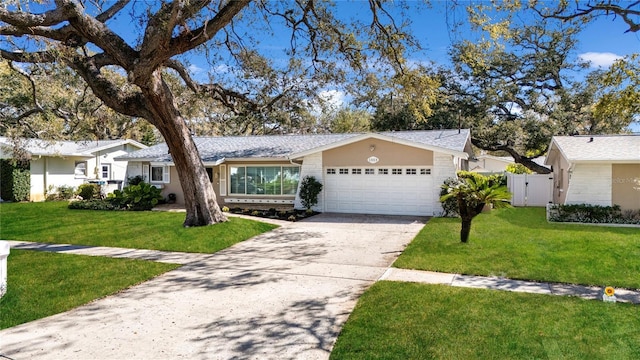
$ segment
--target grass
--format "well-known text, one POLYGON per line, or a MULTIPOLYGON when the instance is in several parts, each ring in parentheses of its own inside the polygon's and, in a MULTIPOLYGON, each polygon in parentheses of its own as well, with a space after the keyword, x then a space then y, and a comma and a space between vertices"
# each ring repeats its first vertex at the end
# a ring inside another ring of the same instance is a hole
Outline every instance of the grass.
POLYGON ((619 303, 615 304, 566 297, 450 287, 446 286, 382 281, 377 283, 363 295, 344 328, 331 354, 331 359, 536 359, 541 358, 562 359, 640 359, 640 321, 637 306, 619 303))
POLYGON ((206 253, 213 253, 254 236, 276 228, 275 225, 237 218, 230 218, 228 222, 205 227, 183 228, 184 213, 164 212, 97 211, 89 210, 69 210, 66 202, 45 202, 41 203, 0 203, 0 239, 55 243, 146 249, 206 253))
POLYGON ((612 286, 640 290, 640 228, 603 227, 573 224, 569 225, 546 222, 543 208, 508 208, 482 214, 474 219, 469 243, 463 244, 459 241, 460 220, 449 218, 432 218, 396 261, 394 267, 474 275, 503 276, 508 278, 602 286, 612 286))
POLYGON ((0 329, 7 328, 65 311, 97 299, 120 291, 125 288, 140 283, 179 266, 177 265, 138 260, 105 258, 12 249, 7 262, 8 282, 8 290, 6 295, 0 299, 0 329))

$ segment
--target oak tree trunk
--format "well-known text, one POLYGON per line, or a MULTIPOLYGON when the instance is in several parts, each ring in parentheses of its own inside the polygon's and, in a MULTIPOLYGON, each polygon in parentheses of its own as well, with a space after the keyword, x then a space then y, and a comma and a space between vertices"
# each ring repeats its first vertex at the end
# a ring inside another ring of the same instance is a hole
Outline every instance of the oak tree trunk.
POLYGON ((189 129, 176 107, 171 92, 162 79, 160 71, 158 70, 153 73, 149 82, 142 90, 146 98, 149 102, 148 106, 153 118, 148 119, 160 132, 164 138, 176 168, 184 196, 186 212, 185 227, 209 225, 225 221, 226 217, 218 205, 213 187, 209 179, 189 129))

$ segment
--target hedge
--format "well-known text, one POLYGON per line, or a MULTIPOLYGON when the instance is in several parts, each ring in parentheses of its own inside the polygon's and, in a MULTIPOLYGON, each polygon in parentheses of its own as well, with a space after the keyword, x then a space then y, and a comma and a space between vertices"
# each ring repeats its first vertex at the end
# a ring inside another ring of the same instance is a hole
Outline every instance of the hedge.
POLYGON ((0 159, 0 197, 4 200, 17 202, 18 201, 28 201, 30 198, 30 172, 28 163, 21 164, 9 159, 0 159))

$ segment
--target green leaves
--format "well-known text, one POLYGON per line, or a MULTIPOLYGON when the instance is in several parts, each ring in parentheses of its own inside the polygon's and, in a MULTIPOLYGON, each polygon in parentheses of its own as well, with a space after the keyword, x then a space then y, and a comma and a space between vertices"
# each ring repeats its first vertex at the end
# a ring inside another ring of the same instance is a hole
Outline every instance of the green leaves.
POLYGON ((162 199, 161 190, 150 184, 143 182, 137 183, 139 184, 126 186, 122 191, 116 190, 111 194, 108 195, 107 199, 113 204, 117 206, 136 211, 146 210, 150 210, 162 199))
POLYGON ((303 206, 308 210, 318 203, 318 196, 322 189, 323 185, 319 182, 312 176, 306 176, 301 183, 300 190, 300 195, 301 201, 303 206))

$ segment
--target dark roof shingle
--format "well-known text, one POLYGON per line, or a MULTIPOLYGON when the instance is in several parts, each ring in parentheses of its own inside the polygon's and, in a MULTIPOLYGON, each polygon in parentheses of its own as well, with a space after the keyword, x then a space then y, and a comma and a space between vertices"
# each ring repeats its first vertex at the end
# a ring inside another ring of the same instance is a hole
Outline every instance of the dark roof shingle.
MULTIPOLYGON (((203 162, 217 162, 225 159, 278 158, 286 159, 291 155, 323 147, 363 135, 363 133, 346 133, 342 134, 283 135, 215 137, 193 137, 203 162)), ((380 135, 424 145, 432 146, 455 151, 463 152, 469 135, 469 129, 464 129, 459 132, 454 130, 412 131, 390 132, 381 132, 380 135)), ((123 160, 140 160, 154 162, 171 162, 171 157, 166 144, 162 143, 130 154, 119 158, 123 160)))

